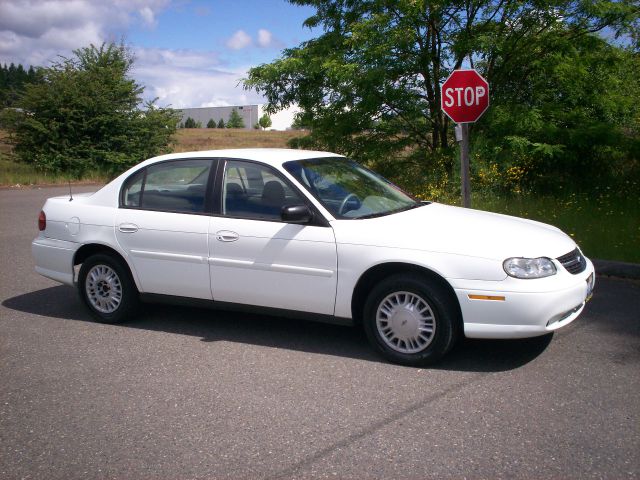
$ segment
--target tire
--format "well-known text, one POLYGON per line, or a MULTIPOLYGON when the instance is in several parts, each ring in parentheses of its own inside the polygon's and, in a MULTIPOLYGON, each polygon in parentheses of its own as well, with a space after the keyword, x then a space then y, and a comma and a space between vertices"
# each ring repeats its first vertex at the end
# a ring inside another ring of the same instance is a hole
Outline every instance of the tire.
POLYGON ((81 298, 95 319, 102 323, 114 324, 123 322, 135 316, 139 303, 139 294, 127 266, 121 259, 109 254, 95 254, 85 260, 80 269, 78 280, 78 287, 81 298))
POLYGON ((363 316, 363 325, 367 336, 374 349, 391 362, 411 366, 423 366, 435 363, 451 349, 459 335, 460 326, 459 308, 450 294, 440 285, 421 276, 402 274, 387 277, 375 286, 365 301, 363 316))

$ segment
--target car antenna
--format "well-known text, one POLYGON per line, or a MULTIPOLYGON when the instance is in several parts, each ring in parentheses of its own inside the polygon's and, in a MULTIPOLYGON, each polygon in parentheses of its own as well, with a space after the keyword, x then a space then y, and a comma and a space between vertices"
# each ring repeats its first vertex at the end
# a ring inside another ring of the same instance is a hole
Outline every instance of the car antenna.
POLYGON ((73 199, 71 187, 71 182, 69 177, 68 181, 69 189, 69 196, 70 194, 69 202, 73 201, 73 199))

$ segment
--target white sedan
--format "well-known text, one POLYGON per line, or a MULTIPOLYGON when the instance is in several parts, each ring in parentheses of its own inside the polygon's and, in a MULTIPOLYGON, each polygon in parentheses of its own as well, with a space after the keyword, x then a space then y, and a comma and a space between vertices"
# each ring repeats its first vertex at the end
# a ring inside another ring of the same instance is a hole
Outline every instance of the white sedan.
POLYGON ((528 220, 416 200, 376 174, 344 157, 326 152, 277 149, 246 149, 183 153, 160 156, 138 164, 93 194, 48 198, 39 217, 39 234, 32 244, 37 273, 69 285, 77 285, 82 298, 97 320, 113 324, 133 317, 142 300, 190 301, 228 309, 243 308, 276 315, 290 315, 343 324, 362 324, 373 347, 391 361, 408 365, 423 365, 441 358, 461 335, 473 338, 523 338, 547 334, 572 322, 582 311, 594 287, 594 267, 569 236, 552 226, 528 220))

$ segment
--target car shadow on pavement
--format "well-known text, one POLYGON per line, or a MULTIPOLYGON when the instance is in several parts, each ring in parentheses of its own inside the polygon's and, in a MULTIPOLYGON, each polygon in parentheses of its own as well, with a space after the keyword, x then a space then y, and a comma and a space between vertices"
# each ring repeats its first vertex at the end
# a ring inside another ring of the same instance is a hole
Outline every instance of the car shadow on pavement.
MULTIPOLYGON (((386 362, 370 348, 362 329, 255 314, 222 311, 211 309, 164 305, 144 304, 139 318, 117 326, 122 327, 200 337, 203 342, 226 341, 330 355, 376 362, 386 362)), ((495 372, 511 370, 527 364, 543 353, 551 340, 551 335, 523 340, 482 340, 462 339, 444 359, 431 368, 441 370, 480 372, 495 372)), ((2 302, 2 306, 16 311, 58 319, 93 322, 93 318, 82 304, 74 288, 60 285, 16 296, 2 302)))

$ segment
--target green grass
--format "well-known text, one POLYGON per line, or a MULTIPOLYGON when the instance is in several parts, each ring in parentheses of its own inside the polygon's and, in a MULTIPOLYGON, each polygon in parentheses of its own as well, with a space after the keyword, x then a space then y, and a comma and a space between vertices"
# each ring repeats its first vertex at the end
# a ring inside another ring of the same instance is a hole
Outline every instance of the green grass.
POLYGON ((17 186, 38 185, 61 184, 67 183, 70 180, 75 183, 102 183, 106 181, 106 177, 95 174, 86 176, 79 181, 72 176, 60 173, 54 173, 44 172, 36 169, 31 165, 17 162, 7 155, 0 152, 0 186, 17 186))
POLYGON ((556 226, 572 237, 588 257, 593 258, 640 263, 640 204, 635 196, 625 197, 614 194, 606 189, 593 195, 581 194, 569 194, 562 198, 547 196, 526 196, 500 197, 492 195, 478 195, 474 197, 472 207, 478 209, 533 219, 556 226))
MULTIPOLYGON (((70 180, 75 183, 79 181, 72 176, 62 173, 57 173, 45 172, 37 169, 32 165, 24 163, 18 162, 13 153, 13 147, 9 139, 9 135, 4 131, 0 129, 0 186, 13 186, 11 187, 34 185, 65 184, 70 180)), ((91 174, 80 180, 81 183, 101 183, 107 180, 106 177, 96 174, 91 174)))

